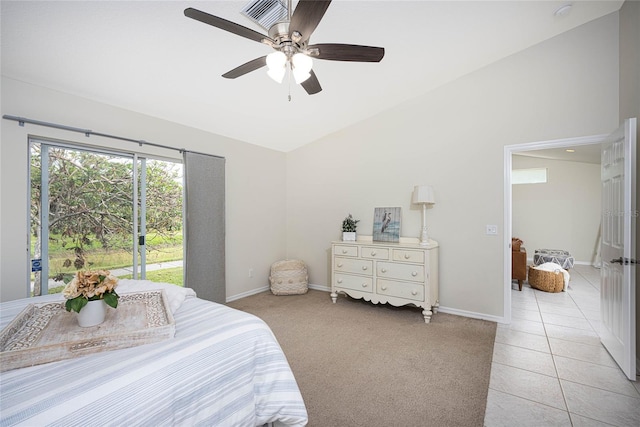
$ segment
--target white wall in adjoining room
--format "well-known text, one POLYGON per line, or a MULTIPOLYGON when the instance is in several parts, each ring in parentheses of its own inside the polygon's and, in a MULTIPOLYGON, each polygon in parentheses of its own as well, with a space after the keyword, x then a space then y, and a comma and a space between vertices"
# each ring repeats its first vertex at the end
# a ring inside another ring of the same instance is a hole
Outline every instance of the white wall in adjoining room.
POLYGON ((527 251, 527 256, 531 261, 535 249, 559 249, 569 251, 577 262, 589 264, 595 260, 600 227, 601 201, 600 165, 596 164, 538 158, 518 155, 513 155, 512 160, 512 169, 546 168, 548 173, 548 183, 512 185, 512 226, 513 236, 521 238, 527 251))
POLYGON ((618 13, 601 18, 509 57, 377 116, 303 147, 288 153, 287 200, 287 256, 308 262, 311 282, 330 286, 328 254, 331 240, 340 238, 340 222, 349 213, 360 219, 358 233, 371 234, 373 211, 377 206, 398 206, 402 208, 402 236, 417 236, 421 221, 421 211, 410 204, 413 185, 430 184, 435 188, 436 204, 427 212, 427 224, 432 238, 440 243, 440 302, 443 310, 500 319, 504 312, 504 258, 508 245, 504 230, 504 146, 609 133, 618 126, 618 13), (485 230, 488 224, 498 225, 499 236, 487 236, 485 230))
MULTIPOLYGON (((2 82, 2 114, 16 116, 75 127, 225 157, 226 163, 226 272, 227 298, 264 288, 268 283, 269 268, 274 259, 284 257, 286 250, 286 196, 286 157, 283 153, 100 103, 3 77, 2 82), (249 268, 254 270, 253 277, 249 277, 249 268)), ((28 156, 27 141, 29 134, 78 143, 140 151, 151 154, 181 158, 180 153, 94 136, 87 138, 83 134, 27 124, 23 127, 12 121, 2 120, 0 169, 1 185, 1 252, 0 300, 5 301, 27 296, 27 256, 28 156)))

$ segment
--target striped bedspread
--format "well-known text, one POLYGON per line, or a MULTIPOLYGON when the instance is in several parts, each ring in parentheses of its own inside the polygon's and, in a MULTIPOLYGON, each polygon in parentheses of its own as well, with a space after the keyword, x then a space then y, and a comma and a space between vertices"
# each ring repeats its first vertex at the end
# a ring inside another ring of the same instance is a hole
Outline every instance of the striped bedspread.
MULTIPOLYGON (((296 382, 284 354, 268 326, 255 316, 218 304, 188 296, 174 314, 176 329, 175 338, 158 343, 99 353, 73 359, 7 371, 0 374, 0 426, 184 426, 259 426, 269 423, 279 426, 304 426, 307 422, 307 412, 296 382)), ((4 328, 27 304, 61 299, 60 294, 0 303, 0 327, 4 328)))

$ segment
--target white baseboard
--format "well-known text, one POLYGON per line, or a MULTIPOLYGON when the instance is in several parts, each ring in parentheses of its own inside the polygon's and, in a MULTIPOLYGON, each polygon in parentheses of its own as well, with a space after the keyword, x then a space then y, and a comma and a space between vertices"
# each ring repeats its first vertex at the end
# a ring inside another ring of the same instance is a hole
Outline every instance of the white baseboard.
MULTIPOLYGON (((266 284, 266 286, 238 294, 225 298, 226 303, 227 303, 246 297, 250 296, 270 290, 270 286, 266 284)), ((325 286, 321 285, 310 284, 307 286, 311 289, 322 291, 330 292, 331 291, 330 287, 325 286)))
POLYGON ((270 288, 268 285, 263 287, 252 290, 232 296, 226 298, 226 303, 230 302, 246 297, 260 293, 270 290, 270 288))
POLYGON ((450 314, 477 319, 490 321, 498 323, 505 323, 504 318, 502 317, 490 315, 482 313, 471 312, 469 311, 456 309, 440 306, 438 312, 450 314))

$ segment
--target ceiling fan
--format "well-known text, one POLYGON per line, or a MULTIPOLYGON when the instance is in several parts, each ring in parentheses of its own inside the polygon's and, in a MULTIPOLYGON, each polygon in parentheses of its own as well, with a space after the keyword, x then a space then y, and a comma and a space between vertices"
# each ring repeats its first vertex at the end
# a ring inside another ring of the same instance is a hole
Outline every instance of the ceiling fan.
POLYGON ((286 11, 282 0, 262 0, 262 3, 277 3, 287 15, 268 27, 268 36, 238 24, 193 8, 187 8, 184 12, 185 16, 254 41, 268 45, 274 49, 273 53, 252 60, 225 73, 222 77, 233 79, 266 66, 268 67, 268 75, 280 83, 289 67, 295 79, 310 95, 320 92, 322 88, 312 68, 311 58, 338 61, 367 62, 380 62, 384 56, 384 48, 358 45, 329 43, 308 45, 309 40, 332 1, 299 0, 293 14, 291 14, 291 0, 287 2, 286 11))

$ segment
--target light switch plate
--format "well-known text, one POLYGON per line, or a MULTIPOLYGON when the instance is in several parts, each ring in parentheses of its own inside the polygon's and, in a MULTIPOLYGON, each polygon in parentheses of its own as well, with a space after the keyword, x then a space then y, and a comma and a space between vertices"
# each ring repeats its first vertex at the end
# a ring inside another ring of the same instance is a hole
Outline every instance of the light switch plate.
POLYGON ((498 229, 497 225, 487 225, 486 228, 486 234, 489 235, 497 235, 498 233, 498 229))

